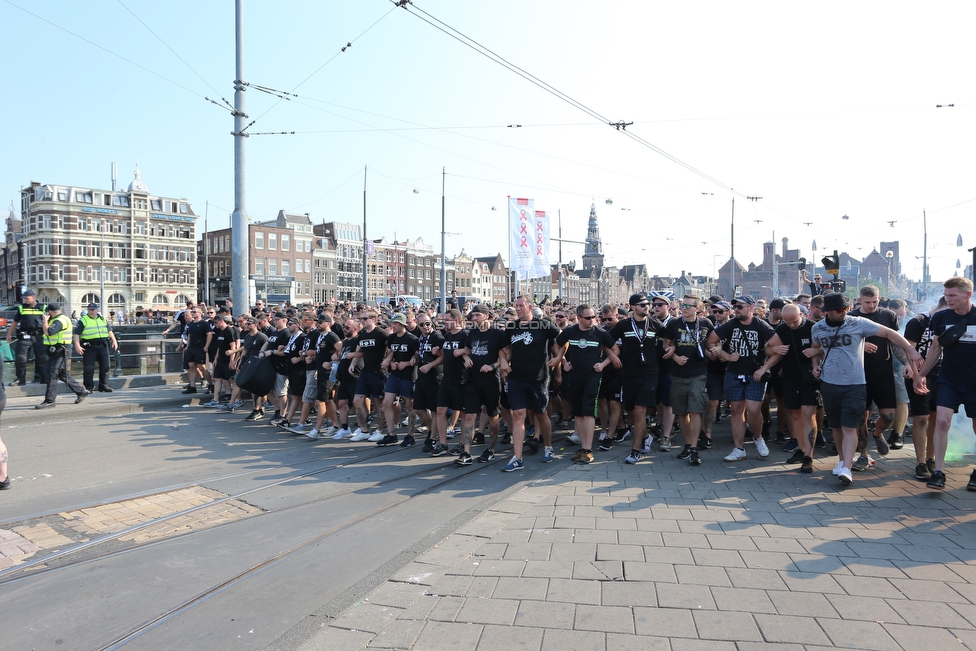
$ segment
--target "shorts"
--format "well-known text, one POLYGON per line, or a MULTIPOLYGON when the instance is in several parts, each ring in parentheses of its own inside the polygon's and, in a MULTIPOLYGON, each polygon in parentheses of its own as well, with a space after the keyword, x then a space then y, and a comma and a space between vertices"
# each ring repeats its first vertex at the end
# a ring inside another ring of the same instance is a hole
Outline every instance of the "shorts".
POLYGON ((772 391, 772 395, 776 397, 780 397, 784 395, 783 379, 778 370, 774 368, 770 374, 770 378, 768 382, 768 388, 772 391))
POLYGON ((288 383, 287 396, 304 396, 306 385, 306 375, 304 370, 290 374, 288 377, 288 383))
POLYGON ((332 400, 334 389, 337 383, 328 381, 328 375, 324 379, 319 378, 316 383, 316 401, 321 402, 327 402, 332 400))
POLYGON ((393 375, 389 375, 386 380, 384 392, 388 394, 394 394, 409 399, 413 399, 414 389, 414 382, 412 378, 400 378, 393 375))
POLYGON ((895 398, 897 404, 906 404, 910 402, 909 395, 904 381, 904 365, 897 358, 893 358, 894 377, 895 385, 895 398))
POLYGON ((463 411, 465 406, 465 386, 452 381, 442 381, 438 389, 437 400, 437 408, 445 407, 457 411, 463 411))
POLYGON ((647 375, 636 377, 626 377, 622 378, 622 392, 624 408, 629 412, 638 406, 643 407, 654 407, 657 403, 656 396, 659 383, 658 376, 654 375, 647 375))
POLYGON ((972 418, 976 417, 976 395, 971 391, 965 392, 940 377, 937 399, 937 406, 951 409, 957 413, 960 405, 964 406, 968 417, 972 418))
POLYGON ((658 379, 657 386, 657 402, 665 407, 671 407, 672 372, 663 373, 658 379))
POLYGON ((766 381, 756 382, 751 374, 745 376, 747 382, 743 382, 739 379, 739 375, 727 370, 724 381, 723 389, 726 400, 733 402, 749 401, 762 402, 764 398, 766 390, 766 381))
MULTIPOLYGON (((500 408, 506 410, 510 411, 511 409, 510 405, 509 398, 508 382, 504 382, 501 386, 500 395, 500 408)), ((548 402, 548 389, 546 397, 548 402)))
POLYGON ((599 374, 589 373, 580 377, 570 373, 565 379, 566 390, 565 397, 571 406, 573 417, 598 417, 598 401, 602 377, 599 374))
POLYGON ((723 399, 724 393, 724 374, 711 373, 707 373, 706 378, 706 390, 710 401, 719 401, 723 399))
POLYGON ((436 410, 439 385, 435 374, 420 374, 414 384, 413 405, 414 410, 436 410))
POLYGON ((205 364, 206 362, 206 354, 205 350, 199 349, 186 349, 183 354, 183 359, 184 363, 205 364))
POLYGON ((287 396, 288 383, 288 379, 286 375, 277 372, 273 390, 273 394, 282 397, 287 396))
POLYGON ((706 387, 706 375, 702 375, 688 378, 684 377, 671 377, 671 405, 674 415, 680 416, 692 413, 703 414, 709 410, 709 402, 706 387))
POLYGON ((810 379, 804 378, 783 378, 782 385, 782 390, 783 408, 791 410, 797 410, 804 406, 818 406, 818 397, 819 385, 811 374, 810 379))
POLYGON ((825 413, 831 427, 842 427, 855 429, 861 426, 864 420, 864 407, 866 399, 866 386, 862 384, 854 385, 836 385, 821 381, 820 391, 823 398, 825 413))
POLYGON ((523 382, 509 378, 507 383, 508 403, 509 408, 513 410, 530 410, 537 414, 545 413, 548 403, 548 389, 545 381, 523 382))
POLYGON ((355 391, 356 395, 360 395, 377 398, 381 398, 385 391, 385 378, 383 373, 362 371, 357 381, 355 391))
POLYGON ((903 382, 909 397, 909 403, 910 415, 914 417, 925 416, 935 412, 938 405, 938 376, 929 375, 926 378, 929 391, 927 394, 919 394, 914 391, 913 385, 914 379, 905 379, 903 382))
POLYGON ((352 378, 347 381, 343 380, 336 383, 334 397, 337 402, 343 400, 352 403, 355 397, 355 391, 357 382, 356 378, 352 378))
POLYGON ((302 395, 302 401, 305 403, 315 403, 318 399, 318 391, 317 372, 306 370, 305 377, 305 388, 302 395))
POLYGON ((483 406, 488 416, 494 418, 499 414, 500 398, 500 387, 497 381, 477 381, 464 384, 464 413, 469 414, 479 414, 483 406))
POLYGON ((615 402, 622 402, 623 398, 622 393, 622 377, 619 373, 615 373, 608 376, 606 374, 602 377, 602 381, 600 387, 600 400, 607 400, 615 402))
POLYGON ((894 409, 896 405, 894 373, 886 373, 881 374, 872 374, 866 376, 866 392, 865 411, 870 410, 872 402, 880 409, 894 409))
POLYGON ((229 363, 230 361, 227 356, 223 356, 215 362, 212 373, 213 379, 232 380, 236 371, 230 369, 229 363))

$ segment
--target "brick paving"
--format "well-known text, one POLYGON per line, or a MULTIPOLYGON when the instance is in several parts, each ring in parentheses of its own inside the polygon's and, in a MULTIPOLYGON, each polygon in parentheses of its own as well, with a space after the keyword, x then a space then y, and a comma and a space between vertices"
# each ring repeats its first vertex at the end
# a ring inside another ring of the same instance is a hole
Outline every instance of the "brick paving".
POLYGON ((965 492, 968 468, 949 469, 949 485, 944 493, 931 492, 913 478, 914 460, 908 448, 892 453, 845 488, 829 473, 837 458, 818 458, 811 476, 781 462, 789 455, 774 449, 767 460, 759 460, 751 446, 747 462, 722 463, 726 451, 719 442, 698 468, 660 451, 634 467, 623 463, 626 448, 600 454, 590 466, 569 466, 549 478, 534 483, 487 510, 388 579, 364 599, 330 621, 301 650, 368 648, 465 651, 508 649, 624 651, 634 649, 661 651, 854 648, 865 649, 976 649, 976 493, 965 492))

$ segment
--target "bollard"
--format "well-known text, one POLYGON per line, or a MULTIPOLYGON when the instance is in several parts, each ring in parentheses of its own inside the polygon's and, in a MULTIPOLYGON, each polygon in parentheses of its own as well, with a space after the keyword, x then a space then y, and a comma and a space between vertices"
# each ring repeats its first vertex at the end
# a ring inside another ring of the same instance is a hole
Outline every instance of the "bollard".
POLYGON ((122 375, 122 357, 120 349, 116 349, 114 355, 115 367, 113 373, 113 377, 118 377, 122 375))
POLYGON ((140 365, 140 375, 144 376, 148 374, 148 370, 147 359, 146 357, 139 357, 140 365))

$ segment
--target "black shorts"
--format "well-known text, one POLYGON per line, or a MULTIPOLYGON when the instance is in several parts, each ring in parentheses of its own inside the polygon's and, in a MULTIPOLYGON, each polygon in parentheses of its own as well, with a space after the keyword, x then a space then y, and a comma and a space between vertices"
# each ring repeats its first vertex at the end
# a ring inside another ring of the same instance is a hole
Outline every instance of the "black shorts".
POLYGON ((783 408, 791 410, 795 410, 799 409, 803 406, 818 406, 818 398, 819 384, 811 375, 809 379, 803 378, 782 378, 782 392, 776 396, 783 399, 783 408))
POLYGON ((230 361, 228 357, 224 355, 225 356, 220 356, 214 364, 212 373, 213 379, 229 380, 233 379, 235 372, 230 369, 229 363, 230 361))
POLYGON ((334 397, 336 401, 345 400, 350 403, 354 402, 357 379, 352 377, 349 381, 340 381, 336 384, 334 397))
POLYGON ((866 375, 866 402, 865 411, 870 410, 872 402, 880 409, 894 409, 896 405, 895 381, 893 372, 886 372, 884 373, 866 375))
POLYGON ((596 417, 598 413, 598 399, 600 391, 601 379, 600 375, 589 373, 581 377, 570 373, 566 379, 566 398, 570 404, 574 417, 596 417))
MULTIPOLYGON (((639 377, 622 378, 622 391, 624 408, 629 412, 633 410, 635 406, 651 408, 657 404, 657 388, 659 384, 659 378, 655 375, 647 375, 639 377)), ((667 374, 669 379, 671 374, 667 374)))
POLYGON ((774 369, 772 373, 769 374, 770 378, 768 382, 768 386, 771 390, 773 396, 780 397, 784 395, 784 389, 783 378, 778 374, 778 369, 774 369))
POLYGON ((307 377, 305 371, 301 369, 301 371, 290 373, 288 376, 288 395, 302 397, 304 394, 307 382, 307 377))
POLYGON ((599 400, 607 400, 615 402, 623 402, 622 389, 622 376, 618 373, 614 373, 608 376, 604 374, 601 381, 599 400))
POLYGON ((917 394, 913 387, 914 379, 905 379, 904 381, 909 397, 909 401, 910 415, 914 417, 919 416, 927 416, 936 411, 938 392, 938 376, 928 375, 926 379, 929 392, 926 394, 917 394))
POLYGON ((822 382, 820 390, 823 398, 825 412, 831 427, 843 427, 856 429, 863 423, 864 419, 866 388, 864 384, 854 385, 838 385, 822 382))
POLYGON ((183 356, 184 363, 205 364, 206 362, 206 352, 202 349, 185 349, 183 356))
POLYGON ((707 373, 706 378, 706 390, 710 401, 722 400, 724 392, 724 386, 725 374, 707 373))
POLYGON ((356 385, 356 394, 376 398, 381 398, 384 396, 386 379, 383 373, 362 371, 356 385))
POLYGON ((457 411, 463 411, 465 406, 465 385, 452 381, 442 381, 438 389, 437 400, 437 408, 444 407, 457 411))
POLYGON ((500 397, 500 387, 497 381, 479 381, 469 382, 464 385, 464 413, 469 414, 479 414, 483 406, 490 418, 499 415, 500 397))
POLYGON ((416 410, 436 410, 439 385, 436 374, 419 374, 414 384, 413 407, 416 410))
POLYGON ((938 407, 951 408, 956 414, 960 405, 965 407, 967 415, 971 418, 976 417, 976 397, 969 391, 963 391, 953 384, 944 379, 940 375, 940 380, 937 397, 937 403, 938 407))
POLYGON ((328 375, 324 375, 319 377, 318 376, 316 388, 316 401, 326 402, 332 400, 335 383, 328 380, 328 375))
POLYGON ((507 396, 508 408, 514 410, 530 410, 537 414, 545 413, 548 403, 548 392, 545 381, 523 382, 509 378, 507 382, 507 396))

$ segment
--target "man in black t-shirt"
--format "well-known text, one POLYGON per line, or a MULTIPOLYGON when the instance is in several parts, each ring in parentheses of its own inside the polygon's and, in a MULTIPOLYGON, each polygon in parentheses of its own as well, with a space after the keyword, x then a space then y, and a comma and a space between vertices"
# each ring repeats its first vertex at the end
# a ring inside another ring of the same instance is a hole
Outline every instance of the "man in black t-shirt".
POLYGON ((683 449, 676 457, 680 460, 688 460, 691 465, 701 465, 698 443, 703 417, 709 406, 706 384, 707 360, 705 353, 706 343, 713 330, 711 321, 698 315, 700 307, 700 298, 687 294, 679 300, 680 318, 670 319, 663 336, 668 358, 672 361, 671 407, 678 420, 685 443, 683 449))
POLYGON ((232 380, 235 372, 230 367, 231 356, 240 343, 236 328, 230 325, 231 317, 218 317, 215 322, 213 331, 210 339, 211 343, 210 349, 213 356, 213 376, 215 388, 212 400, 203 406, 208 407, 217 407, 221 405, 220 398, 226 393, 229 397, 232 392, 232 380))
POLYGON ((454 355, 464 359, 465 397, 461 450, 455 462, 459 465, 470 465, 473 461, 470 451, 476 419, 483 407, 489 419, 489 430, 492 442, 497 438, 500 397, 499 370, 504 361, 501 351, 505 344, 506 337, 504 332, 492 327, 490 312, 485 304, 476 304, 469 316, 475 327, 469 329, 462 348, 454 351, 454 355))
POLYGON ((442 363, 443 375, 437 394, 437 425, 438 441, 432 445, 431 456, 440 456, 448 452, 447 445, 448 409, 459 415, 464 409, 465 381, 467 376, 463 358, 455 353, 464 348, 464 343, 467 338, 467 333, 463 328, 464 320, 460 310, 450 309, 443 316, 444 329, 443 334, 443 359, 442 363))
POLYGON ((358 346, 358 335, 360 322, 357 318, 351 317, 344 322, 343 329, 344 337, 341 341, 341 349, 336 377, 335 394, 334 398, 336 403, 339 428, 331 437, 335 440, 352 437, 353 433, 349 426, 349 411, 355 400, 355 388, 358 381, 359 370, 352 365, 359 360, 352 357, 358 346))
MULTIPOLYGON (((325 435, 332 436, 339 429, 336 425, 338 418, 335 403, 332 398, 334 382, 330 380, 333 363, 338 366, 338 360, 341 353, 341 341, 332 330, 333 323, 331 314, 323 312, 316 317, 314 348, 310 349, 308 363, 315 371, 315 398, 314 403, 317 413, 316 424, 306 435, 313 440, 325 435), (333 424, 331 428, 323 431, 324 422, 327 417, 333 424)), ((303 417, 305 408, 303 403, 303 417)))
MULTIPOLYGON (((934 467, 935 453, 934 437, 936 418, 932 415, 937 413, 937 388, 941 361, 937 361, 927 374, 926 385, 929 393, 917 393, 914 387, 914 373, 911 366, 906 366, 906 376, 904 380, 909 397, 909 406, 912 419, 913 445, 916 456, 915 478, 921 480, 931 479, 931 471, 934 467)), ((931 328, 931 319, 935 313, 948 308, 944 295, 931 313, 921 313, 908 320, 905 327, 904 336, 915 348, 923 359, 927 359, 934 335, 931 328)))
POLYGON ((284 411, 287 407, 287 374, 288 366, 284 354, 284 350, 290 337, 287 327, 288 319, 284 313, 278 312, 270 319, 270 324, 263 332, 269 337, 261 354, 270 359, 276 373, 276 380, 270 396, 275 409, 271 422, 272 425, 276 425, 282 420, 284 411))
POLYGON ((197 393, 196 382, 199 375, 210 384, 211 378, 206 366, 206 351, 210 344, 212 331, 210 324, 202 319, 202 312, 197 306, 189 310, 191 319, 186 325, 184 331, 185 348, 183 358, 186 366, 189 379, 189 385, 182 393, 190 394, 197 393))
POLYGON ((305 357, 302 351, 305 345, 306 336, 301 327, 302 323, 299 318, 292 317, 287 320, 287 325, 289 338, 283 349, 283 355, 288 382, 287 395, 287 406, 282 412, 282 417, 276 426, 291 430, 292 425, 290 421, 296 411, 300 408, 306 385, 306 364, 305 357))
POLYGON ((437 408, 437 396, 442 372, 444 336, 433 328, 434 324, 426 312, 421 311, 416 318, 417 326, 421 334, 419 338, 418 347, 419 364, 414 385, 413 411, 428 428, 428 433, 424 445, 424 451, 430 453, 433 449, 434 441, 438 440, 438 424, 435 416, 437 408))
POLYGON ((378 442, 383 439, 382 426, 383 411, 380 407, 385 389, 385 376, 381 365, 385 355, 388 332, 377 326, 377 312, 373 310, 365 310, 359 317, 362 327, 359 332, 357 350, 352 354, 353 358, 362 359, 363 366, 357 381, 355 403, 358 427, 350 441, 367 441, 378 442), (378 420, 376 429, 370 435, 369 430, 368 416, 372 406, 377 408, 378 420))
MULTIPOLYGON (((419 347, 419 339, 407 331, 407 319, 405 314, 399 313, 391 320, 391 331, 386 341, 386 355, 380 366, 389 373, 386 382, 382 405, 387 425, 387 436, 376 442, 381 448, 399 442, 396 434, 397 420, 395 415, 394 404, 398 397, 403 399, 407 414, 411 414, 414 389, 413 375, 418 362, 417 354, 419 347)), ((410 447, 415 443, 413 435, 413 418, 410 418, 408 429, 402 447, 410 447)))
MULTIPOLYGON (((231 356, 230 367, 234 374, 248 358, 259 357, 267 341, 267 335, 259 330, 258 319, 250 317, 245 320, 244 335, 240 344, 231 356)), ((262 407, 264 396, 252 396, 253 402, 253 409, 245 420, 251 422, 262 419, 265 415, 262 407)), ((235 384, 230 401, 224 408, 233 413, 235 405, 241 394, 241 388, 235 384)))

